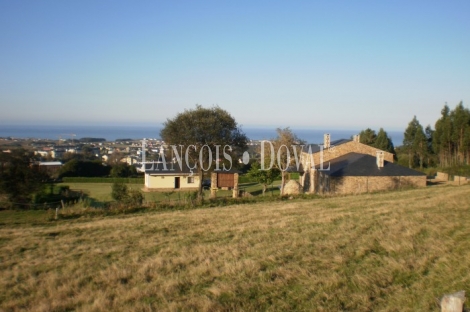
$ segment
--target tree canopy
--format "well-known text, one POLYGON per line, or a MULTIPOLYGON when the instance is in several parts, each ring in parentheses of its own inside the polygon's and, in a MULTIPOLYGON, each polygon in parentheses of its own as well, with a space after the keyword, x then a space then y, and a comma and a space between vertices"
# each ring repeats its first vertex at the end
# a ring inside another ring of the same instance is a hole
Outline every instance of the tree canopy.
POLYGON ((278 169, 281 173, 281 195, 285 194, 284 193, 284 187, 287 173, 286 169, 291 165, 295 163, 297 155, 297 160, 299 160, 301 151, 300 148, 301 145, 305 144, 305 142, 297 137, 297 135, 288 127, 284 128, 277 128, 276 130, 277 134, 276 138, 272 140, 275 155, 273 155, 269 152, 265 154, 265 158, 260 161, 264 161, 264 167, 269 168, 271 163, 275 164, 273 167, 278 169), (272 159, 271 156, 273 156, 277 159, 272 159))
POLYGON ((428 145, 426 135, 422 126, 415 115, 408 125, 404 133, 403 148, 407 152, 408 156, 409 167, 412 168, 417 161, 421 169, 423 168, 424 158, 426 157, 428 149, 428 145))
POLYGON ((97 160, 91 161, 87 161, 81 160, 74 159, 70 160, 61 167, 59 174, 60 177, 96 177, 107 176, 110 172, 110 167, 102 165, 101 161, 97 160))
POLYGON ((446 103, 441 111, 441 117, 435 122, 435 131, 429 125, 424 128, 419 122, 416 116, 410 121, 405 131, 402 150, 406 155, 409 167, 427 167, 437 165, 443 168, 456 167, 470 164, 470 110, 460 102, 452 111, 446 103))
POLYGON ((464 107, 461 101, 452 112, 447 105, 447 103, 441 111, 441 116, 435 125, 435 130, 432 137, 432 149, 437 154, 440 165, 444 167, 465 164, 470 164, 470 110, 464 107))
POLYGON ((395 157, 396 154, 393 142, 386 131, 382 128, 380 128, 378 134, 372 129, 368 128, 361 131, 360 134, 360 143, 362 143, 376 148, 385 151, 392 153, 395 157))
POLYGON ((280 173, 279 169, 275 168, 271 168, 268 170, 261 170, 261 164, 258 162, 254 162, 251 166, 251 167, 247 173, 248 176, 263 186, 262 193, 264 195, 266 191, 267 187, 267 185, 272 184, 277 177, 279 177, 279 173, 280 173))
POLYGON ((113 165, 110 172, 110 176, 113 177, 117 178, 122 177, 129 177, 137 174, 136 168, 133 166, 131 166, 126 163, 120 163, 113 165))
POLYGON ((217 106, 205 108, 197 104, 195 109, 186 110, 182 113, 178 113, 175 117, 166 121, 163 128, 160 133, 161 138, 169 145, 182 145, 184 149, 183 153, 187 152, 188 157, 191 164, 197 164, 197 170, 200 177, 199 190, 199 194, 202 194, 203 166, 205 170, 213 170, 213 164, 218 162, 217 156, 224 161, 219 169, 223 169, 222 165, 226 165, 226 170, 234 164, 232 159, 240 154, 241 151, 246 148, 247 138, 233 117, 226 111, 217 106), (225 158, 225 154, 231 157, 229 159, 225 158))
POLYGON ((44 188, 43 182, 48 179, 47 174, 32 166, 33 157, 32 153, 27 152, 21 148, 17 150, 14 150, 10 153, 0 153, 0 194, 3 194, 9 202, 9 205, 12 206, 30 203, 33 195, 44 188))

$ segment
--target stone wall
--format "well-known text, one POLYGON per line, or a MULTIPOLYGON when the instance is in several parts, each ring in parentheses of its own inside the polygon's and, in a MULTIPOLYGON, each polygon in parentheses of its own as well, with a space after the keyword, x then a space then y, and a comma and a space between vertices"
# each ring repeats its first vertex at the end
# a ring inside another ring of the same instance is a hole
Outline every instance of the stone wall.
POLYGON ((458 181, 465 183, 467 181, 467 177, 463 176, 453 176, 453 181, 456 182, 460 182, 458 181))
POLYGON ((435 179, 435 180, 444 181, 448 181, 449 179, 449 175, 446 173, 441 172, 437 172, 435 179))
POLYGON ((410 187, 426 187, 426 176, 388 176, 384 177, 374 176, 363 176, 330 177, 329 186, 332 194, 355 194, 379 191, 400 189, 410 187))

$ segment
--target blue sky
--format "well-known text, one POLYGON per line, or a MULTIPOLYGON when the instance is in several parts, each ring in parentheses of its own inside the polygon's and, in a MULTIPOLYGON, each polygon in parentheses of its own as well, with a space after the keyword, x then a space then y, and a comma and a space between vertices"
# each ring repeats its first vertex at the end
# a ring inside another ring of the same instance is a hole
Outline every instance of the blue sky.
POLYGON ((41 124, 158 124, 197 104, 205 106, 218 105, 231 113, 242 126, 345 129, 384 128, 388 130, 403 130, 415 114, 424 125, 435 123, 445 102, 452 108, 461 100, 467 108, 470 98, 470 1, 164 1, 14 1, 0 0, 0 122, 12 124, 30 123, 41 124))

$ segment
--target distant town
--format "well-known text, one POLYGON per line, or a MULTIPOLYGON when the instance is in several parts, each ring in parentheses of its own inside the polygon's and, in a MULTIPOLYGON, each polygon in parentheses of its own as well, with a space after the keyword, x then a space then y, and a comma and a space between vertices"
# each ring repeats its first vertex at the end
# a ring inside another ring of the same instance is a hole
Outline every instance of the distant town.
MULTIPOLYGON (((113 141, 108 141, 103 138, 97 138, 89 137, 74 139, 76 138, 59 138, 58 140, 8 137, 0 137, 0 152, 9 153, 12 149, 21 148, 33 152, 40 165, 45 166, 59 166, 71 159, 76 158, 82 158, 90 160, 100 160, 105 164, 110 164, 125 163, 131 166, 140 164, 142 160, 142 140, 124 138, 113 141)), ((161 154, 168 150, 168 146, 161 139, 145 139, 146 161, 157 161, 161 158, 161 154)), ((250 140, 247 144, 250 151, 260 144, 260 140, 250 140)))

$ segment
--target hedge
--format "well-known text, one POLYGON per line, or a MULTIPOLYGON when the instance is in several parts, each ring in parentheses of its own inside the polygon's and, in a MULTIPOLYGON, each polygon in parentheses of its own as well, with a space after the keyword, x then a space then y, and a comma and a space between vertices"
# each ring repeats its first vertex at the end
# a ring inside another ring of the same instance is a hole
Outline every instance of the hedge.
MULTIPOLYGON (((251 178, 247 175, 240 175, 239 178, 239 183, 244 183, 257 182, 256 179, 251 178)), ((295 172, 294 173, 290 173, 290 179, 293 179, 298 180, 299 178, 299 173, 295 172)), ((275 179, 281 179, 280 175, 279 177, 275 179)))
POLYGON ((76 183, 118 183, 139 184, 144 184, 144 178, 120 178, 98 177, 65 177, 61 179, 63 182, 76 183))

